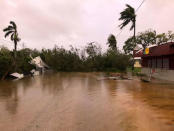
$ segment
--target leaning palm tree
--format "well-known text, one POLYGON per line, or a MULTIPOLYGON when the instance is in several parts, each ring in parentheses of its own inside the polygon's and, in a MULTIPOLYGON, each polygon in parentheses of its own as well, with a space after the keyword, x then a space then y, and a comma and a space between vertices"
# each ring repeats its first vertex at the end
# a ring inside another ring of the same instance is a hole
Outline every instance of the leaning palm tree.
POLYGON ((119 14, 121 15, 119 19, 119 20, 123 21, 122 24, 119 25, 120 29, 122 29, 130 23, 132 23, 130 30, 134 29, 134 39, 135 41, 136 27, 136 18, 135 9, 129 5, 127 3, 126 5, 126 9, 119 14))
POLYGON ((11 41, 15 42, 14 43, 14 59, 16 59, 17 44, 20 40, 20 38, 18 36, 17 27, 15 23, 16 22, 10 21, 10 25, 2 31, 6 32, 5 33, 5 38, 9 36, 10 35, 11 35, 10 38, 11 36, 11 41))

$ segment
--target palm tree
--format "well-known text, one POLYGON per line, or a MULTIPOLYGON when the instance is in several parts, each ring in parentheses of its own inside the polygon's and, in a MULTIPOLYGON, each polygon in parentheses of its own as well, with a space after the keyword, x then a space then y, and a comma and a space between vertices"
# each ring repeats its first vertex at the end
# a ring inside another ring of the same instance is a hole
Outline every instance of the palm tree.
POLYGON ((10 25, 2 31, 6 32, 5 33, 5 38, 9 36, 10 35, 11 35, 10 38, 11 36, 11 41, 15 42, 14 43, 14 58, 16 59, 17 44, 20 40, 20 38, 18 36, 17 27, 15 23, 16 22, 10 21, 10 25))
POLYGON ((119 25, 120 29, 122 29, 130 23, 132 23, 130 30, 134 29, 134 39, 135 41, 136 27, 136 18, 135 9, 129 5, 127 3, 126 5, 126 9, 123 9, 125 10, 121 12, 120 15, 121 15, 119 19, 119 20, 123 21, 123 23, 119 25))
POLYGON ((111 49, 117 52, 117 41, 114 35, 112 34, 110 34, 107 40, 108 42, 107 43, 111 49))

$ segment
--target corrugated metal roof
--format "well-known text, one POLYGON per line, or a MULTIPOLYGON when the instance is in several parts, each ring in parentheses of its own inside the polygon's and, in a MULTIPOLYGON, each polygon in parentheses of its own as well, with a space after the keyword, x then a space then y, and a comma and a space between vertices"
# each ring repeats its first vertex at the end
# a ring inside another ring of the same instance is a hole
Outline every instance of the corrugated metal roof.
POLYGON ((43 61, 40 57, 39 55, 38 57, 36 57, 33 59, 32 59, 30 63, 37 66, 38 67, 43 68, 44 67, 48 67, 43 61))
POLYGON ((133 56, 136 57, 142 57, 143 53, 143 49, 141 49, 137 51, 135 50, 134 49, 133 56))
POLYGON ((137 51, 141 49, 137 44, 136 47, 133 49, 137 51))
POLYGON ((144 53, 143 56, 143 57, 147 57, 160 56, 173 55, 174 53, 174 42, 168 42, 170 43, 166 43, 158 46, 151 47, 150 46, 149 51, 150 49, 149 54, 145 55, 144 53))

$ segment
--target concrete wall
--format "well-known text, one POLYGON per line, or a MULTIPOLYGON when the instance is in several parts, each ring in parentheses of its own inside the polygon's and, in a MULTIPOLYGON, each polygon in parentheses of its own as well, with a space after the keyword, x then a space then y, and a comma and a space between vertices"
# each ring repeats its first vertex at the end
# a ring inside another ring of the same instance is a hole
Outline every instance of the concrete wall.
POLYGON ((152 76, 152 77, 163 80, 171 81, 174 82, 174 70, 161 69, 157 69, 156 67, 156 69, 146 68, 142 68, 141 73, 143 74, 147 74, 145 75, 149 76, 151 72, 152 76))

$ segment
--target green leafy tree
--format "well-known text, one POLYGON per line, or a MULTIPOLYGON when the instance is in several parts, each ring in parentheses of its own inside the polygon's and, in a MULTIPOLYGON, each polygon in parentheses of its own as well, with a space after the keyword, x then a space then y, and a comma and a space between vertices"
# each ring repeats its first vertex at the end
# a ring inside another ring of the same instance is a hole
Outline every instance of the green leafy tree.
POLYGON ((112 34, 110 34, 107 40, 107 43, 111 49, 117 52, 117 41, 114 35, 112 34))
POLYGON ((135 47, 136 47, 136 43, 134 41, 134 37, 131 37, 127 39, 124 44, 123 49, 126 55, 127 54, 132 54, 135 47))
POLYGON ((17 44, 20 40, 20 37, 19 39, 18 34, 17 27, 15 23, 16 22, 10 21, 10 25, 2 31, 6 32, 5 33, 5 38, 9 36, 10 34, 11 41, 15 42, 14 43, 14 58, 16 59, 17 44))
POLYGON ((136 18, 135 9, 131 6, 127 4, 126 3, 126 8, 119 14, 121 15, 119 19, 119 20, 124 21, 119 25, 120 29, 122 29, 130 23, 131 23, 131 27, 130 30, 133 30, 134 28, 134 39, 135 41, 136 29, 136 18))
POLYGON ((158 34, 156 37, 156 44, 158 45, 168 42, 169 38, 168 37, 165 33, 161 33, 163 34, 158 34))
POLYGON ((174 42, 174 33, 171 32, 173 31, 168 31, 167 38, 168 36, 168 41, 173 42, 174 42))
POLYGON ((10 71, 9 69, 12 63, 11 53, 7 48, 3 47, 1 47, 0 50, 0 78, 3 79, 5 78, 4 74, 9 70, 10 71))
POLYGON ((150 45, 156 44, 156 31, 150 30, 148 30, 144 32, 140 32, 137 37, 136 42, 137 40, 137 44, 139 44, 143 47, 144 51, 146 47, 150 45))
POLYGON ((101 54, 101 47, 96 45, 95 42, 93 42, 89 43, 86 47, 86 51, 90 58, 93 58, 98 55, 101 54))

